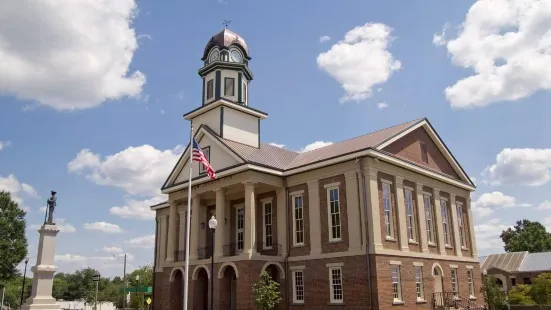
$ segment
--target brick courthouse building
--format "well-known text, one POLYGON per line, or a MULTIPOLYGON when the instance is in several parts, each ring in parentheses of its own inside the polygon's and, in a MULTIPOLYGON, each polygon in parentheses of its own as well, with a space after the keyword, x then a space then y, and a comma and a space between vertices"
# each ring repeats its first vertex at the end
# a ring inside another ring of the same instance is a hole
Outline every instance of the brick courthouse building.
POLYGON ((190 147, 186 149, 161 189, 168 197, 167 202, 150 207, 156 212, 156 232, 153 310, 183 309, 183 277, 189 277, 190 309, 205 310, 209 304, 210 278, 214 278, 214 309, 253 309, 252 285, 266 269, 279 284, 284 298, 278 309, 351 309, 430 308, 443 292, 451 292, 464 303, 483 302, 480 293, 481 279, 474 235, 470 196, 475 187, 438 135, 427 119, 419 119, 307 152, 299 153, 261 142, 261 121, 269 115, 250 106, 248 92, 253 76, 249 68, 249 51, 244 39, 226 28, 211 38, 205 48, 199 73, 203 81, 203 103, 183 117, 193 122, 196 138, 217 173, 217 180, 211 181, 197 162, 193 161, 190 252, 190 273, 184 274, 186 215, 190 147), (218 219, 218 227, 213 241, 207 223, 213 214, 218 219), (210 274, 210 255, 214 245, 214 274, 210 274))

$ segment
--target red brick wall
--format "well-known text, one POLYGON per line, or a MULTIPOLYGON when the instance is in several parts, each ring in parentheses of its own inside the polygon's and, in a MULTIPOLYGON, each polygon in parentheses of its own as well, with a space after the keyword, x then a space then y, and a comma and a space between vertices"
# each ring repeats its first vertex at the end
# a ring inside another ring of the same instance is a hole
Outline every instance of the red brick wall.
POLYGON ((291 246, 289 253, 289 256, 302 256, 310 254, 310 249, 309 212, 309 205, 308 188, 306 184, 300 184, 288 188, 288 192, 291 193, 302 190, 303 204, 303 211, 304 233, 304 246, 293 246, 294 239, 293 232, 293 225, 296 225, 293 221, 293 215, 294 211, 292 197, 290 196, 288 197, 289 215, 289 220, 290 222, 288 228, 290 232, 290 238, 289 243, 291 246))
POLYGON ((459 180, 460 178, 444 156, 431 139, 423 128, 419 128, 408 134, 385 148, 384 151, 388 152, 421 165, 446 174, 454 178, 459 180), (428 164, 422 161, 421 150, 421 142, 426 143, 428 158, 428 164))
POLYGON ((384 248, 398 250, 400 249, 398 242, 399 238, 398 231, 397 210, 396 203, 394 177, 385 173, 379 172, 378 175, 379 202, 380 221, 381 233, 381 238, 384 248), (383 199, 383 192, 381 179, 394 182, 390 185, 391 199, 391 211, 393 227, 393 232, 394 240, 390 240, 386 238, 386 227, 384 210, 383 199))
POLYGON ((322 253, 342 252, 348 250, 349 244, 349 235, 347 223, 348 223, 347 206, 347 195, 344 175, 338 175, 332 177, 319 180, 320 219, 321 237, 321 247, 322 253), (340 212, 341 234, 341 241, 333 242, 329 242, 330 231, 328 213, 328 194, 327 190, 324 186, 327 184, 335 183, 340 181, 339 190, 339 204, 340 212))

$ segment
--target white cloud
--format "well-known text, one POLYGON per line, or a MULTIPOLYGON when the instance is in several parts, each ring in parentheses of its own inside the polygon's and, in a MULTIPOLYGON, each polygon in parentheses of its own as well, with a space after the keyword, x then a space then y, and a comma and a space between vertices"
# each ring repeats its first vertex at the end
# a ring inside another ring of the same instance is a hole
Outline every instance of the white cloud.
POLYGON ((95 251, 98 251, 108 253, 116 254, 123 253, 123 249, 122 249, 118 247, 112 246, 114 247, 104 247, 95 251))
POLYGON ((123 206, 115 206, 110 208, 109 212, 114 215, 117 215, 123 218, 127 219, 150 220, 155 219, 155 212, 150 209, 151 206, 162 202, 168 198, 161 196, 155 196, 155 197, 148 199, 143 200, 127 199, 123 206))
POLYGON ((130 194, 148 197, 159 195, 161 186, 177 161, 183 151, 181 145, 171 150, 159 150, 149 145, 143 145, 138 147, 130 147, 118 153, 101 158, 101 155, 92 153, 89 149, 83 149, 77 155, 68 165, 69 172, 78 173, 84 173, 88 179, 99 185, 111 186, 123 189, 130 194))
POLYGON ((390 106, 386 103, 384 102, 380 102, 378 103, 377 104, 377 108, 380 109, 384 109, 389 107, 390 106))
POLYGON ((545 217, 542 221, 542 223, 545 227, 548 232, 551 232, 551 216, 549 216, 545 217))
POLYGON ((135 238, 134 238, 127 241, 125 242, 130 246, 139 248, 152 249, 154 248, 155 239, 155 235, 153 233, 152 235, 148 235, 135 238))
POLYGON ((298 152, 306 152, 310 151, 327 146, 333 144, 332 142, 316 141, 312 143, 307 145, 298 152))
POLYGON ((115 233, 122 233, 123 231, 120 226, 115 224, 104 222, 95 222, 93 223, 85 223, 83 227, 87 230, 94 231, 98 231, 110 234, 115 233))
POLYGON ((11 141, 0 141, 0 151, 4 149, 12 144, 11 141))
POLYGON ((434 34, 433 39, 433 44, 435 44, 437 46, 442 46, 446 44, 446 34, 448 30, 450 25, 447 23, 446 23, 443 28, 442 32, 439 34, 434 34))
POLYGON ((134 0, 111 0, 89 1, 57 0, 32 2, 22 1, 4 1, 0 13, 0 64, 0 93, 11 95, 23 100, 35 101, 57 110, 70 110, 90 108, 98 106, 104 101, 139 96, 145 81, 145 75, 138 71, 129 72, 131 62, 138 45, 135 32, 131 24, 137 13, 137 6, 134 0))
POLYGON ((13 200, 18 203, 21 208, 27 212, 31 211, 29 207, 24 204, 23 198, 35 198, 38 196, 35 190, 31 185, 24 183, 19 182, 15 175, 11 174, 6 177, 0 176, 0 189, 5 191, 10 192, 13 200))
POLYGON ((282 148, 286 145, 282 144, 274 143, 269 143, 270 145, 275 146, 281 148, 282 148))
MULTIPOLYGON (((66 222, 66 220, 62 218, 56 218, 55 217, 54 222, 59 230, 63 233, 72 233, 76 232, 76 228, 71 224, 66 222)), ((34 224, 29 226, 30 229, 38 229, 42 226, 38 224, 34 224)))
POLYGON ((515 197, 505 195, 501 192, 493 191, 495 192, 486 193, 482 194, 476 201, 472 203, 472 207, 473 211, 477 217, 484 217, 489 215, 493 213, 495 209, 502 208, 527 207, 531 207, 531 205, 526 203, 518 203, 515 197))
POLYGON ((486 168, 481 174, 486 178, 485 182, 491 185, 518 184, 529 186, 540 186, 546 184, 551 178, 551 149, 515 149, 505 148, 496 156, 496 163, 486 168))
POLYGON ((503 249, 504 245, 500 237, 501 232, 511 226, 502 225, 499 219, 495 218, 485 223, 479 225, 475 225, 474 229, 476 238, 477 246, 478 249, 483 251, 486 250, 492 250, 494 253, 496 249, 503 249))
POLYGON ((540 204, 537 208, 539 210, 551 210, 551 201, 547 200, 544 201, 544 202, 540 204))
POLYGON ((392 54, 387 50, 392 40, 391 34, 392 28, 380 23, 367 23, 364 25, 356 27, 346 33, 344 39, 335 44, 326 52, 319 54, 317 58, 317 63, 319 67, 326 72, 340 83, 345 92, 344 96, 340 100, 341 102, 352 101, 361 101, 371 96, 373 91, 373 87, 387 81, 393 72, 398 70, 402 67, 400 61, 394 59, 392 54))
POLYGON ((331 38, 329 36, 325 35, 323 37, 322 35, 319 39, 319 42, 322 43, 323 43, 330 40, 331 38))
MULTIPOLYGON (((70 272, 79 269, 90 267, 100 271, 115 268, 122 270, 124 263, 124 254, 121 253, 107 256, 86 256, 78 254, 63 254, 55 255, 54 259, 56 263, 62 267, 60 268, 70 272)), ((134 261, 134 256, 130 254, 127 254, 127 261, 134 261)), ((127 267, 127 272, 133 270, 133 267, 130 263, 127 267)))
POLYGON ((551 90, 551 56, 551 1, 531 0, 516 1, 508 0, 481 0, 475 2, 468 12, 456 38, 446 42, 443 36, 435 36, 435 44, 445 45, 454 65, 474 70, 474 74, 459 81, 455 84, 446 88, 445 93, 447 99, 453 108, 471 108, 485 106, 492 103, 517 100, 530 96, 540 90, 551 90))

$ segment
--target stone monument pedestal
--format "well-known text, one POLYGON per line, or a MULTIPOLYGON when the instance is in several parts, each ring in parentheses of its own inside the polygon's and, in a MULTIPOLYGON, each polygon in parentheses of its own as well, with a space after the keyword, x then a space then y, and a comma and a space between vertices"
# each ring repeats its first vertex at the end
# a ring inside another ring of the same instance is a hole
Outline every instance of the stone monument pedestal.
POLYGON ((45 223, 38 231, 40 235, 36 263, 37 264, 30 269, 34 273, 31 296, 27 299, 22 307, 25 310, 59 310, 60 306, 52 296, 53 278, 55 272, 57 268, 54 264, 56 237, 60 230, 56 227, 55 223, 45 223))

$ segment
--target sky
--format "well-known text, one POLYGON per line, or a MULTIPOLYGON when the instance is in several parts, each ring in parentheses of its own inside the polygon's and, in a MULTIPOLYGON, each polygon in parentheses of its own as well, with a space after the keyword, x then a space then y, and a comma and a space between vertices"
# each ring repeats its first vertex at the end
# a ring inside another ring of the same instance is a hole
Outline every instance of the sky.
POLYGON ((245 38, 251 53, 250 67, 255 77, 250 86, 250 106, 270 114, 262 124, 262 141, 298 151, 304 151, 426 116, 478 187, 471 197, 479 255, 503 252, 499 233, 521 219, 538 220, 551 231, 551 121, 551 2, 534 0, 422 1, 309 0, 305 1, 200 0, 167 2, 123 0, 47 0, 35 2, 0 0, 0 189, 9 190, 26 211, 30 266, 35 262, 38 239, 37 227, 43 222, 45 204, 51 190, 59 192, 55 220, 60 227, 56 250, 56 263, 60 271, 69 272, 89 266, 98 269, 105 276, 122 275, 122 258, 126 252, 130 270, 153 262, 154 214, 148 207, 165 199, 159 189, 188 142, 189 124, 181 116, 201 104, 200 58, 210 37, 223 28, 223 19, 231 20, 230 29, 245 38))

